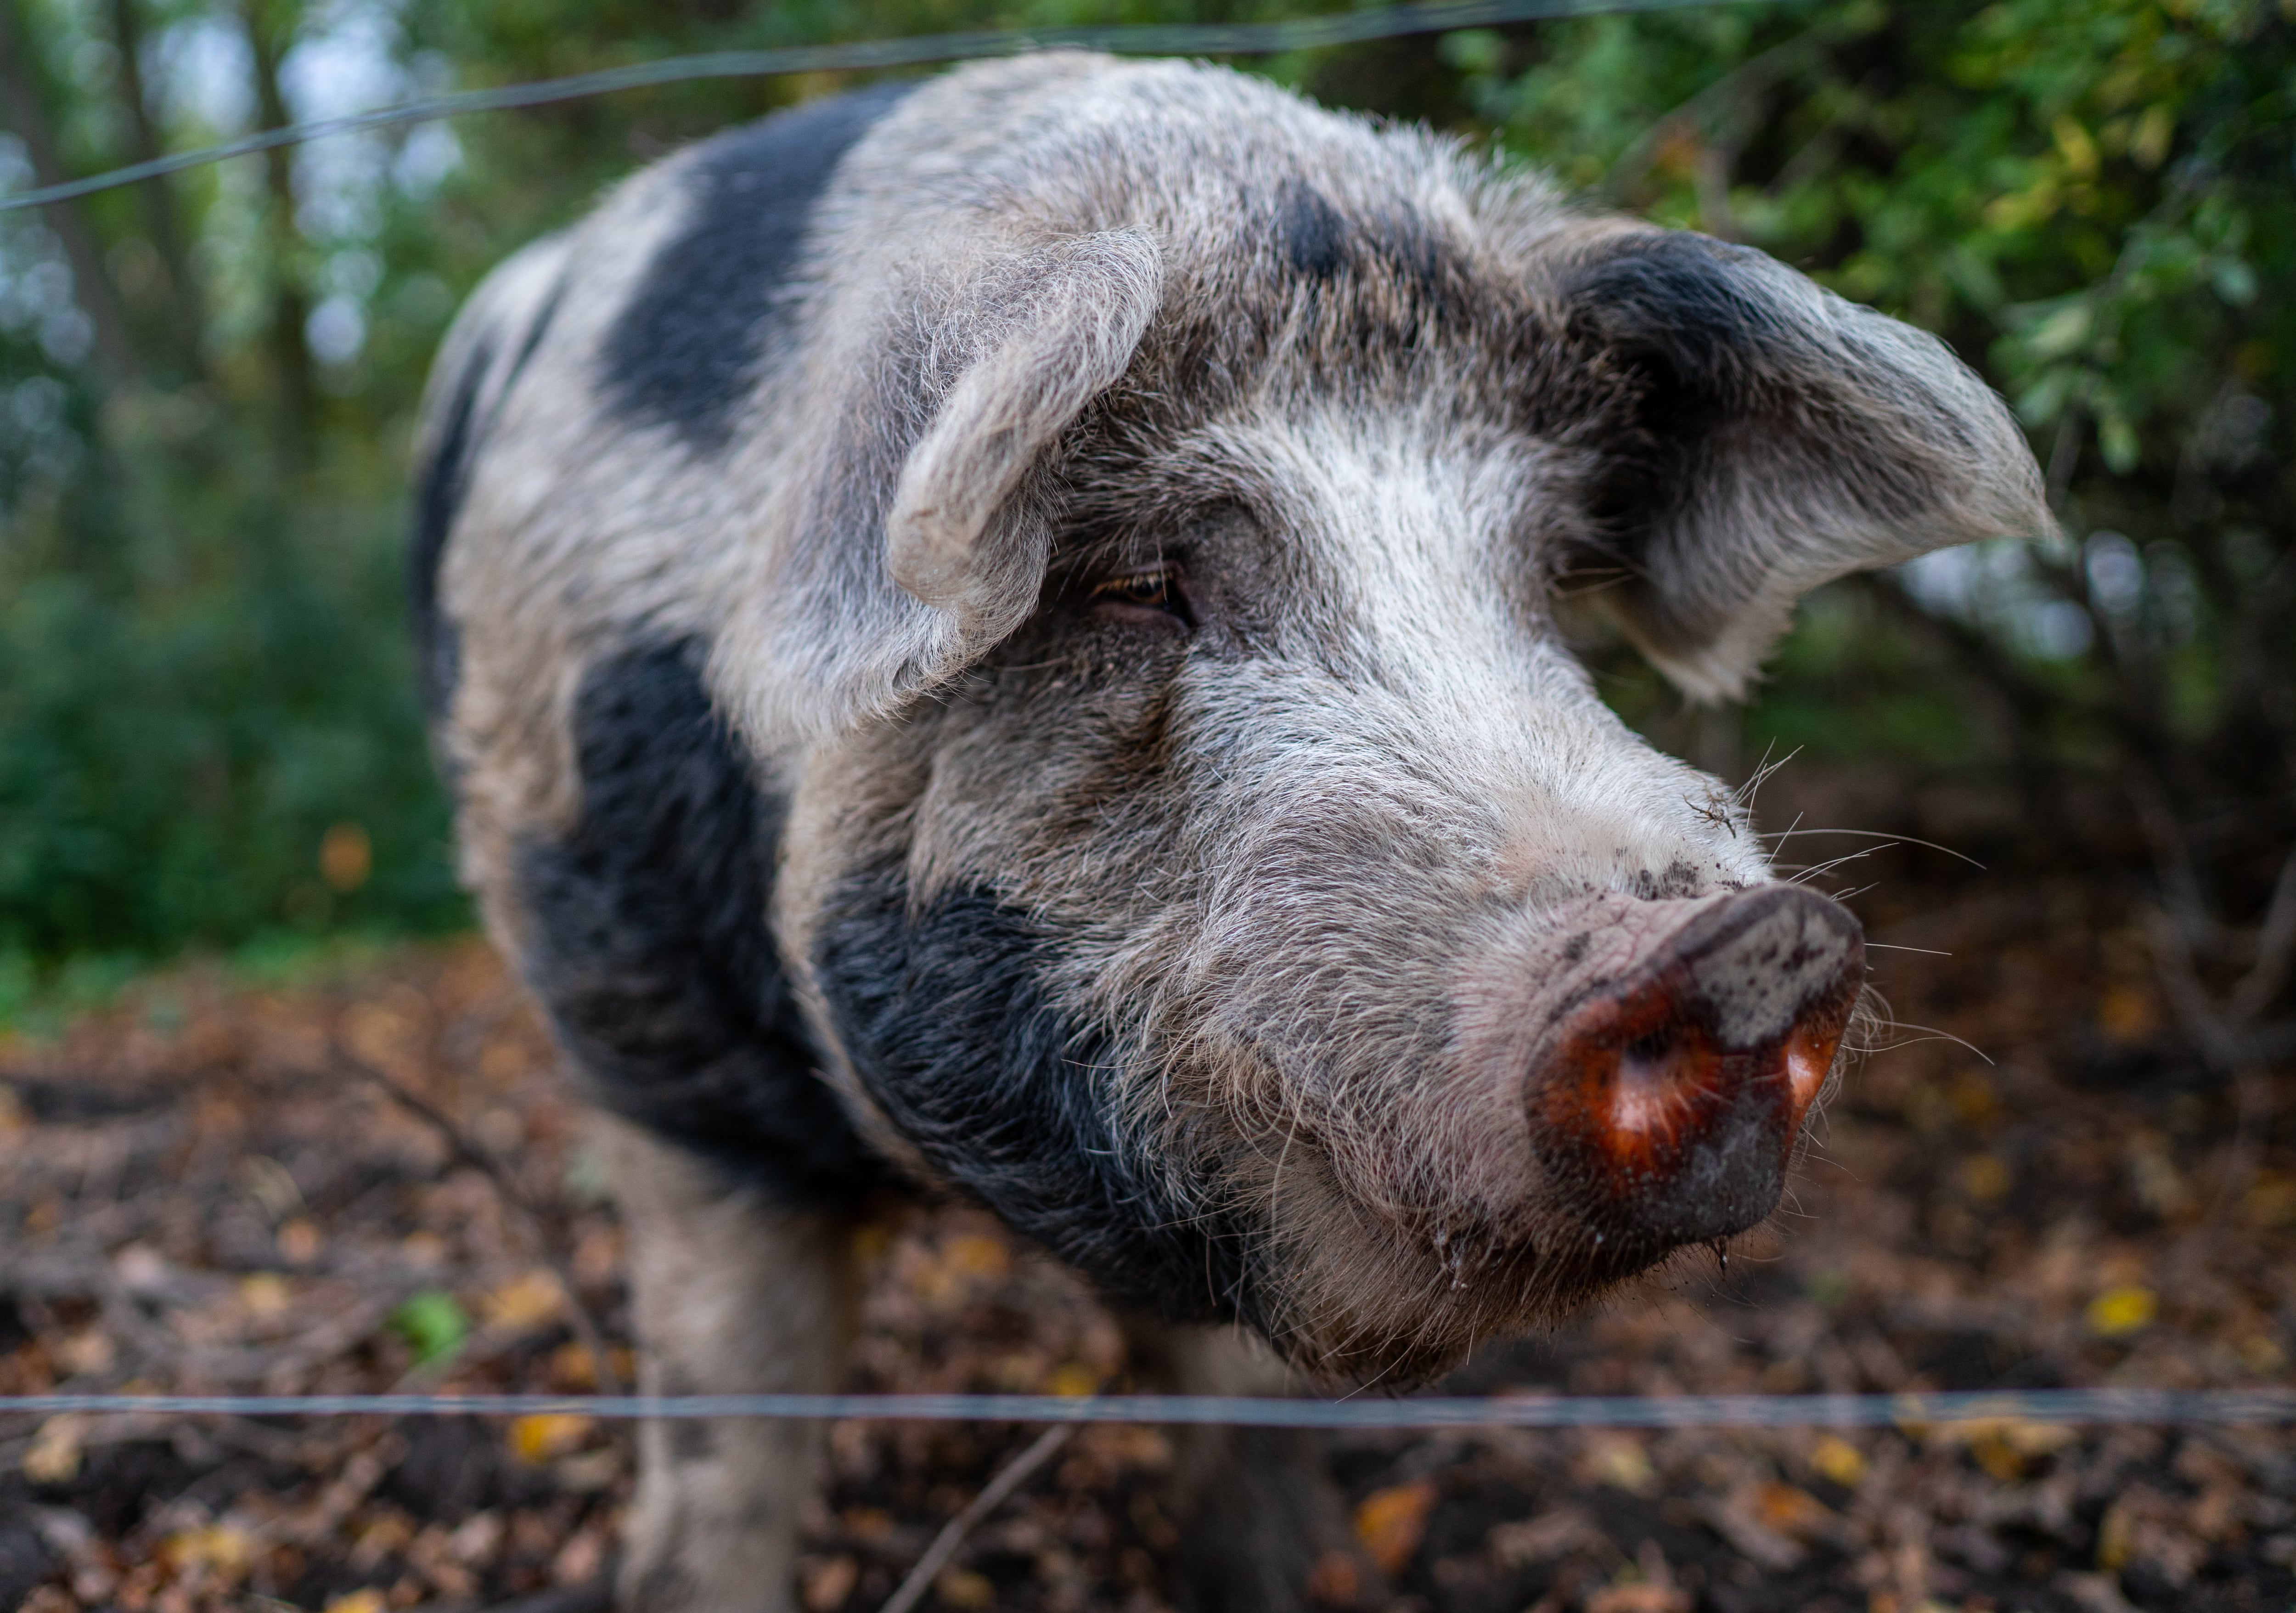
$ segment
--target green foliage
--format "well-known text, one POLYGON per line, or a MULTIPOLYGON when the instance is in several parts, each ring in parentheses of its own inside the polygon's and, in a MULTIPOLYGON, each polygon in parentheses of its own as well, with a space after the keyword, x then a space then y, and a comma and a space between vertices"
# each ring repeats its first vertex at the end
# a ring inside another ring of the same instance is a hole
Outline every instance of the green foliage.
POLYGON ((390 1313, 387 1325, 413 1349, 418 1367, 452 1361, 459 1353, 472 1329, 470 1317, 454 1296, 443 1290, 430 1289, 411 1296, 390 1313))
POLYGON ((2296 416, 2296 7, 2261 0, 2006 0, 1996 4, 1891 5, 1856 0, 1589 18, 1513 37, 1456 35, 1443 45, 1477 118, 1507 145, 1611 203, 1765 248, 1841 292, 1937 330, 1994 379, 2035 435, 2066 538, 2034 549, 1983 546, 1915 566, 1895 585, 1845 587, 1819 597, 1748 717, 1752 748, 1865 757, 1903 771, 2016 773, 2041 842, 2092 862, 2115 849, 2069 844, 2049 799, 2095 786, 2160 802, 2241 909, 2251 910, 2296 826, 2296 547, 2288 452, 2296 416))

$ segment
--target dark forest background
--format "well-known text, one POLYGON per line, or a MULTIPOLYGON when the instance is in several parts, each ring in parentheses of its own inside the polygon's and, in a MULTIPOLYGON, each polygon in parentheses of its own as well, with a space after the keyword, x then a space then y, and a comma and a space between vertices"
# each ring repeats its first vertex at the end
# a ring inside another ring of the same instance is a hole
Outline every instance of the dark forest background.
MULTIPOLYGON (((1589 646, 1618 706, 1651 734, 1738 782, 1782 758, 1844 827, 1938 838, 2011 876, 2079 879, 2140 919, 2190 1051, 2227 1071, 2289 1045, 2286 960, 2296 934, 2296 0, 2007 0, 1993 4, 1776 2, 1452 33, 1238 62, 1331 103, 1431 123, 1551 170, 1590 200, 1763 247, 1840 291, 1939 331, 2012 399, 2047 469, 2063 540, 1964 549, 1821 593, 1746 708, 1691 712, 1616 645, 1589 646)), ((452 876, 447 815, 422 739, 400 603, 409 427, 428 362, 461 297, 515 245, 579 213, 608 181, 699 135, 860 78, 819 75, 678 86, 340 138, 0 218, 0 1024, 39 1025, 188 950, 255 966, 469 924, 452 876)), ((693 52, 1009 25, 1253 20, 1332 8, 1311 4, 929 0, 745 6, 732 0, 0 0, 0 192, 85 174, 289 119, 693 52)))

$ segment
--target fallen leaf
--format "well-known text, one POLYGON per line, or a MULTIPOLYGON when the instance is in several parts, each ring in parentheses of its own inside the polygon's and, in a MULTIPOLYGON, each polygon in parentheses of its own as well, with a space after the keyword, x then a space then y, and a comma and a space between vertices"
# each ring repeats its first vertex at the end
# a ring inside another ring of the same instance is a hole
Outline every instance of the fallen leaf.
POLYGON ((161 1544, 162 1558, 178 1569, 205 1569, 234 1581, 243 1576, 254 1561, 255 1540, 246 1530, 223 1523, 170 1535, 161 1544))
POLYGON ((1415 1553, 1423 1535, 1427 1518, 1436 1495, 1436 1486, 1431 1480, 1423 1479, 1377 1490, 1360 1502, 1354 1513, 1354 1528, 1357 1538, 1376 1568, 1390 1577, 1398 1575, 1415 1553))
POLYGON ((1773 1482, 1760 1485, 1753 1494, 1752 1514, 1768 1528, 1794 1538, 1808 1538, 1823 1533, 1835 1521, 1833 1511, 1810 1494, 1793 1485, 1773 1482))
POLYGON ((534 1331, 560 1319, 564 1306, 564 1289, 556 1274, 547 1268, 537 1266, 490 1291, 482 1301, 481 1310, 487 1327, 495 1333, 513 1336, 534 1331))
POLYGON ((1601 1546, 1605 1539, 1592 1513, 1580 1507, 1566 1506, 1531 1519, 1499 1525, 1490 1530, 1486 1542, 1503 1567, 1521 1568, 1601 1546))
POLYGON ((1599 1436, 1589 1446, 1585 1461, 1596 1480, 1635 1494, 1648 1495, 1656 1485, 1657 1474, 1641 1442, 1627 1435, 1599 1436))
POLYGON ((1056 1396, 1087 1397, 1095 1394, 1100 1387, 1100 1376, 1091 1369, 1078 1362, 1070 1362, 1054 1369, 1046 1379, 1045 1392, 1056 1396))
POLYGON ((800 1598, 808 1613, 832 1613, 845 1603, 858 1581, 859 1568, 856 1558, 842 1554, 815 1565, 804 1574, 800 1598))
POLYGON ((1349 1553, 1337 1550, 1324 1552, 1312 1567, 1305 1589, 1310 1601, 1324 1606, 1349 1607, 1356 1603, 1362 1591, 1362 1574, 1357 1560, 1349 1553))
POLYGON ((469 1316, 451 1294, 433 1288, 413 1295, 392 1312, 387 1324, 413 1347, 419 1365, 453 1357, 471 1332, 469 1316))
POLYGON ((2142 1330, 2154 1321, 2158 1309, 2158 1298, 2152 1290, 2132 1283, 2107 1288, 2090 1302, 2085 1315, 2090 1330, 2101 1337, 2122 1337, 2142 1330))
POLYGON ((1586 1613, 1691 1613, 1693 1600, 1689 1592, 1679 1587, 1636 1581, 1606 1586, 1594 1594, 1585 1604, 1586 1613))
POLYGON ((982 1609, 994 1604, 996 1592, 993 1583, 981 1574, 969 1569, 952 1568, 943 1571, 935 1581, 935 1592, 943 1602, 958 1609, 982 1609))
POLYGON ((596 1528, 586 1528, 572 1535, 553 1559, 551 1572, 553 1581, 559 1585, 582 1585, 597 1577, 604 1563, 606 1552, 605 1541, 596 1528))
POLYGON ((110 1336, 99 1327, 90 1327, 57 1340, 52 1349, 57 1362, 71 1374, 102 1374, 110 1371, 116 1362, 116 1348, 110 1336))
POLYGON ((942 1262, 954 1273, 974 1279, 1002 1278, 1010 1269, 1010 1250, 998 1239, 978 1234, 964 1234, 950 1239, 943 1248, 942 1262))
POLYGON ((291 1264, 305 1265, 316 1260, 324 1250, 325 1238, 316 1223, 306 1217, 297 1217, 283 1223, 275 1233, 275 1241, 281 1257, 291 1264))
POLYGON ((507 1442, 515 1459, 529 1465, 539 1465, 576 1448, 587 1438, 595 1425, 593 1418, 576 1413, 549 1412, 521 1416, 511 1422, 507 1442))
POLYGON ((292 1303, 291 1290, 286 1280, 276 1272, 255 1272, 242 1278, 237 1288, 240 1303, 253 1316, 267 1319, 282 1315, 288 1312, 292 1303))
POLYGON ((1866 1458, 1857 1447, 1837 1436, 1828 1435, 1819 1439, 1811 1453, 1811 1465, 1818 1474, 1844 1489, 1855 1489, 1864 1478, 1866 1469, 1866 1458))
POLYGON ((38 1485, 58 1485, 67 1482, 78 1473, 82 1459, 82 1443, 88 1427, 88 1419, 78 1413, 65 1413, 49 1418, 40 1425, 20 1462, 24 1476, 38 1485))
POLYGON ((384 1592, 374 1588, 366 1588, 332 1597, 324 1605, 323 1613, 386 1613, 388 1604, 384 1592))

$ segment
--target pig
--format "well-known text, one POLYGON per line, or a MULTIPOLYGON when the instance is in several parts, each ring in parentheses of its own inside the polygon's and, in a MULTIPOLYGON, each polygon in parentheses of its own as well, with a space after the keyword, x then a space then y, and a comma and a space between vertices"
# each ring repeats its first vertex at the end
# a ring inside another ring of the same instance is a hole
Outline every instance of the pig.
MULTIPOLYGON (((854 1228, 906 1195, 969 1198, 1095 1283, 1132 1334, 1139 1381, 1186 1391, 1425 1382, 1485 1341, 1550 1322, 1686 1247, 1726 1241, 1771 1214, 1865 990, 1860 927, 1841 905, 1774 875, 1736 794, 1641 740, 1603 705, 1564 627, 1596 611, 1693 700, 1738 695, 1810 588, 1946 544, 2040 530, 2048 519, 2031 454, 1999 399, 1938 340, 1831 294, 1756 250, 1576 208, 1547 184, 1426 132, 1336 113, 1226 69, 1050 52, 816 101, 691 147, 622 183, 581 223, 518 251, 475 292, 441 350, 419 443, 413 587, 420 662, 469 887, 564 1046, 626 1216, 643 1388, 660 1394, 833 1390, 855 1324, 854 1228)), ((647 1424, 618 1595, 632 1610, 783 1608, 816 1429, 733 1420, 647 1424)), ((1289 1609, 1349 1538, 1336 1495, 1303 1436, 1206 1433, 1181 1449, 1174 1485, 1195 1518, 1179 1591, 1199 1608, 1289 1609)))

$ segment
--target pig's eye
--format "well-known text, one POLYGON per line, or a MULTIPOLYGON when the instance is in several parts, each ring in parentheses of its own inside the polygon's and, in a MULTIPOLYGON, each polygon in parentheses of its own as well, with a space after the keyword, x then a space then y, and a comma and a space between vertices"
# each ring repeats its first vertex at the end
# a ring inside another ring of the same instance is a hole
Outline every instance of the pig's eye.
POLYGON ((1192 614, 1172 569, 1160 566, 1103 581, 1091 590, 1092 605, 1111 615, 1136 620, 1163 617, 1184 626, 1192 624, 1192 614))

